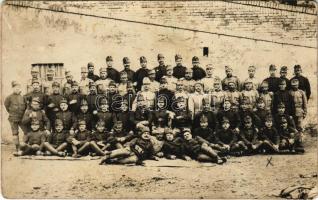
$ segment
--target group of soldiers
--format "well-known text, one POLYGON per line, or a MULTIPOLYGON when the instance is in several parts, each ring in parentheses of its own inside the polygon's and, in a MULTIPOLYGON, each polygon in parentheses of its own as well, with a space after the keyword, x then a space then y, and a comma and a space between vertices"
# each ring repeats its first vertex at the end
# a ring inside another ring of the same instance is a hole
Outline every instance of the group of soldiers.
POLYGON ((226 155, 243 155, 247 153, 268 152, 275 153, 283 151, 296 152, 305 152, 302 145, 303 121, 307 113, 307 101, 311 96, 310 84, 307 78, 302 75, 301 65, 294 65, 294 77, 287 79, 287 66, 280 67, 280 76, 276 77, 277 69, 275 65, 269 65, 269 77, 260 82, 255 76, 257 68, 253 66, 248 67, 248 78, 243 81, 233 74, 233 69, 229 66, 225 66, 226 77, 222 79, 214 74, 214 65, 209 64, 202 68, 198 56, 192 57, 192 68, 184 66, 181 55, 177 54, 175 58, 176 66, 166 65, 164 55, 158 54, 158 66, 151 69, 147 66, 147 60, 144 56, 140 57, 140 68, 136 71, 131 70, 129 58, 123 57, 123 71, 117 71, 113 66, 112 56, 106 56, 106 67, 100 67, 99 75, 95 75, 95 65, 91 62, 81 69, 81 77, 79 81, 74 80, 71 71, 65 70, 65 78, 62 82, 55 79, 53 70, 48 69, 46 80, 41 80, 38 69, 32 67, 31 72, 32 77, 27 86, 27 94, 21 96, 21 85, 16 81, 12 82, 13 92, 4 102, 9 115, 9 119, 17 151, 14 155, 23 155, 31 153, 64 156, 70 151, 74 157, 89 153, 104 156, 101 163, 137 163, 143 160, 155 157, 181 158, 224 163, 226 155), (24 131, 23 143, 19 141, 19 127, 24 131))

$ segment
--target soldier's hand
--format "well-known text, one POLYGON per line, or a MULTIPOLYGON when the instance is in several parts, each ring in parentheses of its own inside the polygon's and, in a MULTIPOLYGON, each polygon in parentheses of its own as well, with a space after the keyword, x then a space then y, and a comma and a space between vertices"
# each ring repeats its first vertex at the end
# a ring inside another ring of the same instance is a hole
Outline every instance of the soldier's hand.
POLYGON ((45 132, 48 136, 49 135, 52 133, 48 130, 45 130, 45 132))
POLYGON ((294 144, 295 140, 294 142, 294 139, 290 139, 288 140, 290 144, 294 144))
POLYGON ((74 130, 71 130, 69 131, 71 135, 74 135, 75 131, 74 133, 74 130))
POLYGON ((72 100, 68 103, 70 104, 74 104, 77 103, 77 100, 72 100))
POLYGON ((251 146, 254 151, 256 149, 256 145, 253 145, 251 146))
POLYGON ((176 158, 176 156, 175 155, 171 155, 168 157, 172 160, 175 160, 176 158))
POLYGON ((58 108, 54 108, 53 110, 54 112, 58 112, 60 110, 58 108))
POLYGON ((55 106, 55 104, 54 103, 51 103, 47 106, 50 108, 56 107, 55 106))
POLYGON ((161 158, 162 157, 164 156, 163 152, 158 152, 156 155, 156 156, 161 158))
POLYGON ((94 110, 93 113, 95 115, 99 112, 96 110, 94 110))
POLYGON ((184 159, 187 161, 191 161, 192 160, 189 156, 185 156, 184 159))
POLYGON ((226 150, 230 150, 230 146, 225 144, 224 147, 226 150))

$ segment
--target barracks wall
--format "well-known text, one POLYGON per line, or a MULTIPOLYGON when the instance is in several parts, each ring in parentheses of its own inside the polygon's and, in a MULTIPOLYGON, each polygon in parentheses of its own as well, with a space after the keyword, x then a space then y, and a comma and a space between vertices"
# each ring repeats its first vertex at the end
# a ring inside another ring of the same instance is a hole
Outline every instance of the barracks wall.
MULTIPOLYGON (((297 63, 304 67, 304 76, 308 76, 312 84, 313 98, 310 103, 312 113, 308 115, 309 120, 315 120, 316 108, 317 85, 316 62, 316 18, 314 14, 300 12, 284 5, 277 5, 275 9, 252 5, 246 5, 221 1, 197 1, 175 2, 147 1, 127 2, 123 1, 115 2, 108 1, 100 3, 88 2, 69 2, 63 5, 59 2, 19 2, 9 1, 3 6, 2 29, 2 97, 10 95, 10 84, 13 79, 17 79, 25 84, 30 76, 31 64, 41 62, 61 62, 73 72, 75 78, 79 80, 80 68, 91 61, 95 63, 97 74, 99 68, 105 65, 105 58, 108 54, 114 57, 114 64, 117 69, 122 69, 122 57, 127 56, 132 60, 131 69, 137 69, 139 65, 139 56, 147 56, 149 68, 157 65, 156 58, 157 53, 163 53, 166 57, 166 64, 174 64, 174 54, 179 53, 183 56, 186 66, 190 66, 192 56, 197 55, 201 60, 202 65, 213 63, 219 76, 224 77, 224 65, 233 65, 234 71, 241 79, 245 79, 247 75, 247 67, 254 64, 257 68, 257 77, 262 80, 267 76, 269 64, 284 65, 289 67, 289 76, 292 77, 292 66, 297 63), (204 46, 210 48, 208 57, 202 55, 204 46), (7 5, 12 3, 19 6, 7 5)), ((3 136, 10 136, 10 129, 6 120, 6 112, 2 112, 3 136)))

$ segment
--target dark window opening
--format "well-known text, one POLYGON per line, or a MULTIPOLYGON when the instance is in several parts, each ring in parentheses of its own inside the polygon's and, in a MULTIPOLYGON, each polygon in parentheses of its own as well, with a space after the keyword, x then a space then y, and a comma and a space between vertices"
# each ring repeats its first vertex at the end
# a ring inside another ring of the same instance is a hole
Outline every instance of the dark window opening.
POLYGON ((207 47, 203 47, 203 56, 209 57, 208 56, 209 52, 209 48, 207 47))

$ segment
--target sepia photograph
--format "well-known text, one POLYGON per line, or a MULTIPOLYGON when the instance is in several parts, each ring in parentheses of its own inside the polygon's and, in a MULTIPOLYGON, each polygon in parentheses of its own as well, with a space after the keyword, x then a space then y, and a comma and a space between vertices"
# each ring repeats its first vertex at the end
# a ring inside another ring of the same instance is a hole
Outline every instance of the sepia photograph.
POLYGON ((0 62, 1 86, 1 194, 3 199, 318 199, 318 175, 317 140, 318 134, 317 65, 317 28, 318 0, 150 0, 134 1, 130 0, 82 1, 50 0, 6 0, 1 3, 1 58, 0 62))

